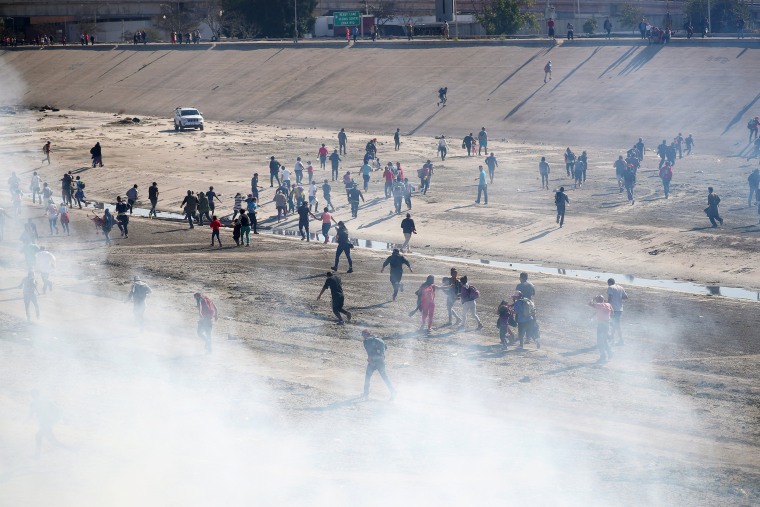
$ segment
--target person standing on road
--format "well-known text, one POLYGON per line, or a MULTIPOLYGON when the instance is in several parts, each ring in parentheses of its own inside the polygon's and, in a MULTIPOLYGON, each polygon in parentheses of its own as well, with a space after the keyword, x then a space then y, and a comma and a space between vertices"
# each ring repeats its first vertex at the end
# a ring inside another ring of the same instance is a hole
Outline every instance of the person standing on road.
MULTIPOLYGON (((615 172, 619 187, 619 192, 622 193, 624 188, 624 176, 627 165, 621 154, 619 157, 614 163, 615 172)), ((661 169, 662 165, 661 163, 660 167, 661 169)))
POLYGON ((631 205, 634 205, 635 201, 634 196, 634 189, 636 182, 636 175, 631 165, 628 165, 625 170, 623 174, 623 180, 624 184, 627 194, 627 198, 631 205))
POLYGON ((46 214, 49 222, 50 234, 52 237, 53 233, 54 229, 57 236, 59 233, 59 229, 57 225, 58 217, 58 208, 50 198, 47 205, 46 214))
MULTIPOLYGON (((365 202, 363 194, 359 189, 355 182, 349 191, 349 200, 351 207, 352 218, 358 218, 359 201, 365 202)), ((365 182, 366 185, 366 179, 365 182)))
POLYGON ((668 199, 670 191, 670 184, 673 175, 671 163, 667 161, 659 171, 659 176, 662 181, 665 198, 668 199))
POLYGON ((159 190, 156 182, 152 182, 152 184, 149 188, 148 193, 149 200, 151 204, 151 208, 148 213, 149 218, 157 218, 156 210, 157 202, 158 202, 159 190))
POLYGON ((409 182, 407 177, 404 181, 404 196, 405 202, 407 206, 407 210, 410 211, 412 208, 412 195, 415 189, 409 182))
POLYGON ((372 167, 368 163, 364 163, 360 169, 360 172, 363 178, 363 188, 365 192, 368 191, 368 186, 371 176, 372 171, 372 167))
POLYGON ((487 186, 488 186, 486 173, 482 165, 479 168, 479 177, 477 178, 478 184, 478 191, 477 198, 475 202, 476 204, 480 204, 481 200, 481 195, 485 196, 484 197, 484 204, 487 205, 488 203, 488 199, 487 186))
POLYGON ((713 228, 717 227, 716 219, 722 226, 724 221, 720 216, 718 207, 720 202, 720 197, 714 193, 713 187, 708 187, 708 199, 707 197, 708 205, 704 210, 711 223, 713 228))
POLYGON ((456 320, 455 326, 458 326, 462 320, 458 315, 454 309, 455 303, 460 299, 461 289, 461 283, 458 278, 458 273, 456 269, 452 267, 450 270, 450 277, 445 277, 443 280, 443 284, 446 289, 447 301, 447 308, 448 320, 447 325, 452 325, 452 315, 456 320))
MULTIPOLYGON (((240 243, 242 246, 245 242, 245 247, 250 247, 251 222, 248 214, 241 212, 239 217, 240 229, 240 243)), ((212 244, 213 242, 213 237, 214 237, 212 232, 212 244)), ((221 241, 220 244, 221 247, 221 241)))
POLYGON ((463 309, 463 313, 461 327, 465 328, 466 326, 468 314, 471 314, 474 319, 478 322, 477 330, 484 328, 477 314, 477 308, 476 301, 480 294, 477 288, 469 284, 467 276, 466 275, 461 278, 460 299, 463 309))
MULTIPOLYGON (((62 201, 58 206, 58 214, 63 231, 67 236, 70 235, 70 230, 69 223, 70 225, 69 211, 66 205, 62 201)), ((2 233, 0 233, 0 242, 2 239, 2 233)), ((2 220, 1 216, 0 220, 2 220)))
POLYGON ((395 132, 393 137, 394 139, 394 151, 399 151, 400 149, 400 130, 398 127, 395 132))
MULTIPOLYGON (((484 150, 487 155, 489 150, 487 149, 488 143, 488 135, 486 131, 485 127, 482 127, 478 135, 478 155, 481 156, 481 150, 484 150)), ((493 153, 490 154, 493 156, 493 153)))
MULTIPOLYGON (((33 204, 36 204, 36 200, 38 195, 42 196, 41 195, 41 180, 37 172, 38 171, 34 171, 32 176, 30 185, 30 189, 32 193, 33 200, 33 204)), ((40 197, 40 204, 43 204, 44 201, 40 197)), ((52 189, 51 192, 52 195, 52 189)))
POLYGON ((298 230, 302 241, 305 240, 310 243, 309 220, 310 216, 316 219, 316 216, 312 214, 309 204, 304 200, 302 200, 296 211, 299 216, 298 226, 298 230))
POLYGON ((611 359, 613 355, 609 342, 610 316, 613 312, 611 305, 604 302, 604 296, 598 295, 588 304, 595 308, 595 319, 597 322, 597 346, 600 356, 597 362, 601 364, 606 362, 611 359))
POLYGON ((520 291, 515 291, 512 295, 513 304, 518 330, 518 338, 520 342, 519 348, 522 349, 526 340, 529 342, 532 338, 535 341, 537 348, 540 348, 540 342, 535 331, 536 320, 535 311, 535 306, 532 300, 528 298, 520 291))
POLYGON ((353 246, 350 241, 348 232, 345 224, 340 220, 337 225, 336 240, 337 244, 337 248, 335 256, 335 262, 333 267, 331 267, 332 271, 337 271, 341 254, 344 252, 349 265, 348 273, 353 273, 350 251, 353 246))
POLYGON ((305 168, 301 160, 301 157, 297 157, 294 167, 295 179, 296 186, 302 184, 303 178, 303 172, 305 168))
POLYGON ((557 211, 556 223, 558 223, 561 229, 563 227, 566 209, 566 205, 570 203, 568 196, 564 192, 564 187, 560 187, 559 191, 555 192, 555 204, 557 211))
POLYGON ((115 206, 116 218, 117 223, 119 230, 120 228, 121 236, 122 237, 128 238, 128 232, 129 216, 127 213, 128 205, 122 200, 121 196, 117 196, 117 202, 115 206))
POLYGON ((90 149, 92 164, 93 169, 97 165, 103 168, 102 157, 102 149, 99 142, 96 142, 95 146, 90 149))
POLYGON ((336 211, 331 201, 331 186, 326 178, 322 186, 323 196, 325 200, 325 202, 331 209, 332 207, 332 211, 336 211))
POLYGON ((208 191, 206 192, 206 196, 209 202, 209 208, 212 215, 215 213, 215 199, 220 203, 222 202, 220 198, 222 194, 217 194, 214 190, 214 186, 210 186, 208 191))
POLYGON ((338 134, 339 150, 340 150, 339 154, 344 154, 344 156, 347 152, 347 136, 344 128, 341 128, 339 133, 338 134))
POLYGON ((541 160, 539 164, 539 172, 541 177, 541 181, 542 189, 549 190, 549 182, 550 166, 546 161, 546 157, 541 157, 541 160))
MULTIPOLYGON (((544 80, 544 84, 548 83, 546 82, 552 79, 552 62, 548 61, 544 68, 544 74, 545 72, 544 80)), ((554 38, 552 35, 552 39, 554 38)))
POLYGON ((204 340, 205 344, 206 353, 211 353, 212 349, 212 331, 213 321, 218 321, 219 314, 216 306, 209 297, 200 293, 195 293, 194 297, 199 314, 199 318, 197 326, 197 335, 204 340))
POLYGON ((553 41, 555 38, 555 26, 556 24, 553 18, 549 18, 547 22, 547 30, 548 38, 552 39, 553 41))
POLYGON ((387 375, 385 365, 385 352, 387 347, 383 340, 378 337, 373 335, 367 330, 362 330, 363 344, 368 356, 368 360, 365 376, 364 388, 362 398, 367 399, 369 395, 370 381, 373 374, 377 371, 391 393, 391 401, 395 398, 396 392, 390 380, 387 375))
POLYGON ((613 278, 609 278, 607 281, 607 298, 608 302, 611 306, 612 313, 610 338, 614 340, 614 336, 617 334, 618 338, 618 345, 624 345, 624 340, 622 330, 622 318, 624 301, 628 300, 628 297, 623 287, 617 284, 613 278))
MULTIPOLYGON (((322 222, 322 226, 321 230, 324 237, 324 244, 327 244, 329 240, 329 231, 331 227, 332 223, 337 223, 329 212, 328 208, 325 207, 319 218, 322 222)), ((318 233, 315 239, 319 240, 318 233)))
POLYGON ((49 139, 43 146, 42 151, 45 158, 42 159, 42 162, 48 161, 46 162, 50 165, 51 142, 49 139))
POLYGON ((185 218, 186 218, 189 224, 189 228, 193 230, 194 226, 193 221, 195 217, 198 203, 198 199, 191 190, 187 190, 187 194, 183 200, 181 204, 185 218))
POLYGON ((381 273, 383 272, 386 266, 390 266, 390 280, 393 290, 392 300, 396 301, 397 296, 399 289, 403 287, 401 283, 403 272, 403 266, 406 265, 409 269, 409 273, 413 272, 409 262, 405 257, 401 255, 399 249, 393 249, 392 253, 384 262, 381 268, 381 273))
POLYGON ((133 213, 133 206, 138 199, 138 185, 134 184, 131 188, 126 191, 127 205, 129 210, 129 214, 132 215, 133 213))
POLYGON ((490 184, 493 184, 494 176, 495 172, 495 168, 498 167, 498 162, 493 152, 491 152, 489 156, 485 160, 486 165, 487 165, 490 178, 490 184))
POLYGON ((692 134, 689 134, 686 138, 684 142, 685 142, 686 151, 686 155, 690 155, 695 144, 694 141, 692 134))
POLYGON ((197 222, 199 226, 203 227, 203 221, 204 215, 209 222, 211 222, 210 207, 208 198, 204 192, 200 191, 197 195, 198 201, 198 211, 197 215, 198 219, 197 222))
POLYGON ((574 25, 568 21, 567 26, 567 40, 573 40, 574 38, 574 25))
POLYGON ((328 157, 331 163, 331 177, 332 181, 339 180, 339 164, 341 160, 339 153, 338 155, 338 150, 334 150, 332 154, 328 157))
POLYGON ((466 148, 468 157, 472 155, 474 138, 472 133, 469 133, 468 135, 464 137, 462 145, 463 148, 466 148))
POLYGON ((749 192, 748 199, 748 207, 752 207, 752 200, 754 195, 756 203, 760 203, 760 169, 754 169, 748 177, 749 192))
POLYGON ((40 319, 39 305, 37 299, 38 291, 34 271, 30 270, 26 276, 17 287, 18 288, 22 289, 22 292, 27 322, 31 321, 29 309, 30 305, 34 305, 37 320, 40 319))
POLYGON ((445 160, 448 149, 448 145, 444 135, 441 135, 439 139, 438 147, 438 151, 440 155, 442 161, 445 160))
POLYGON ((528 274, 525 272, 521 272, 519 276, 520 283, 517 285, 515 290, 521 292, 522 296, 528 299, 532 300, 535 294, 535 288, 533 284, 528 281, 528 274))
POLYGON ((270 188, 274 187, 273 183, 276 179, 279 187, 281 183, 279 175, 281 164, 276 160, 274 156, 271 156, 269 164, 270 176, 270 188))
POLYGON ((401 251, 406 250, 408 254, 410 251, 410 246, 409 246, 412 235, 417 233, 414 221, 411 217, 410 213, 406 213, 406 218, 401 221, 401 227, 405 240, 401 247, 401 251))
POLYGON ((51 276, 56 267, 56 257, 43 246, 35 255, 35 267, 40 274, 43 282, 42 293, 46 294, 48 287, 52 293, 53 284, 50 280, 50 276, 51 276))
POLYGON ((320 161, 320 166, 322 170, 326 169, 326 162, 328 155, 328 150, 326 147, 324 143, 323 143, 319 149, 318 152, 318 157, 320 161))
MULTIPOLYGON (((222 248, 222 245, 220 237, 220 230, 222 226, 221 222, 218 219, 216 215, 213 215, 209 226, 212 229, 211 244, 210 246, 214 247, 214 239, 218 240, 219 248, 222 248)), ((241 229, 242 231, 242 224, 241 229)), ((241 217, 242 220, 242 214, 241 217)))
POLYGON ((606 32, 606 39, 611 39, 611 36, 612 24, 609 18, 610 17, 607 17, 603 25, 604 29, 606 32))
POLYGON ((318 301, 324 292, 329 288, 331 293, 332 303, 332 309, 338 320, 337 324, 341 325, 344 324, 343 315, 346 315, 346 321, 350 322, 352 317, 351 313, 343 308, 345 301, 341 280, 331 272, 325 273, 326 279, 322 288, 317 298, 318 301))
POLYGON ((152 291, 148 285, 139 278, 139 276, 134 276, 130 291, 127 298, 133 302, 133 312, 135 319, 138 324, 141 331, 143 330, 144 322, 144 316, 146 305, 146 298, 152 291))

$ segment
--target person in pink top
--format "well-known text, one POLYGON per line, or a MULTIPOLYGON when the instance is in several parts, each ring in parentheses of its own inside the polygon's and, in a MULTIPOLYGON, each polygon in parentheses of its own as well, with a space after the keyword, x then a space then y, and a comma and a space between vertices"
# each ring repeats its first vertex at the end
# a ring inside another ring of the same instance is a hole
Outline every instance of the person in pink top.
MULTIPOLYGON (((306 169, 308 178, 308 183, 311 184, 313 180, 314 170, 313 166, 311 161, 309 161, 308 160, 306 169)), ((324 170, 324 164, 323 162, 323 167, 322 167, 324 170)))
POLYGON ((595 319, 597 322, 597 344, 600 355, 598 363, 604 363, 611 359, 613 355, 609 342, 609 336, 610 320, 612 313, 612 306, 608 303, 604 302, 604 296, 598 295, 588 304, 595 308, 595 319))
POLYGON ((217 240, 220 248, 222 247, 220 236, 220 231, 222 224, 216 215, 212 215, 212 220, 210 224, 212 231, 211 246, 214 247, 214 237, 217 240))
POLYGON ((318 152, 318 157, 320 161, 320 166, 322 170, 326 169, 326 162, 328 154, 328 150, 325 145, 324 142, 319 149, 318 152))
POLYGON ((397 162, 396 165, 397 172, 396 177, 397 175, 397 180, 403 181, 405 180, 405 176, 401 165, 400 162, 397 162))
MULTIPOLYGON (((322 214, 321 214, 320 218, 322 222, 322 233, 324 237, 324 244, 327 244, 329 240, 328 234, 332 223, 337 223, 328 210, 328 207, 325 207, 322 214)), ((316 238, 318 241, 318 233, 316 238)))

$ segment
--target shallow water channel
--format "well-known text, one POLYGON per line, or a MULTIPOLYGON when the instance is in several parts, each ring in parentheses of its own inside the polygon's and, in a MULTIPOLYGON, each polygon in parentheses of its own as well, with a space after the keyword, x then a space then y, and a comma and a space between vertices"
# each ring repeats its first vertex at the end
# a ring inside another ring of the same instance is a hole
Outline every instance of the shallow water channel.
MULTIPOLYGON (((641 278, 631 274, 614 273, 556 267, 549 267, 537 264, 518 263, 496 260, 462 258, 441 255, 424 255, 429 258, 448 262, 490 266, 531 273, 538 273, 571 277, 583 280, 606 282, 607 278, 613 278, 617 281, 624 281, 628 285, 660 289, 689 294, 719 296, 734 299, 760 301, 760 290, 754 291, 741 288, 712 285, 703 285, 688 281, 641 278)), ((367 239, 353 239, 352 242, 356 247, 382 251, 390 251, 400 245, 367 239)), ((296 228, 280 229, 259 226, 260 232, 282 236, 293 237, 301 237, 296 228)), ((186 221, 183 214, 158 211, 157 219, 186 221)), ((114 205, 109 203, 90 203, 88 207, 99 209, 107 208, 113 211, 114 205)), ((132 216, 147 217, 149 209, 134 207, 132 216)), ((310 233, 310 239, 316 240, 315 233, 310 233)), ((330 236, 330 242, 334 241, 334 237, 330 236)))

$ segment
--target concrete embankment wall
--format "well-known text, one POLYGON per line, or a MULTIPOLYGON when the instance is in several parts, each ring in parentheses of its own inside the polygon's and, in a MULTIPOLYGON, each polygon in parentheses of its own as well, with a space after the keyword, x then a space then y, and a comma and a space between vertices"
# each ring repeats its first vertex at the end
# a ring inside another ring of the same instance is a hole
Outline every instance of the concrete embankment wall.
POLYGON ((704 143, 734 149, 747 138, 746 120, 760 113, 759 52, 756 41, 678 41, 666 46, 627 41, 588 40, 554 45, 546 41, 523 41, 435 44, 378 43, 353 46, 331 43, 296 44, 229 44, 174 47, 168 45, 75 47, 0 51, 0 88, 8 85, 11 66, 27 84, 22 100, 28 104, 50 104, 62 108, 170 117, 175 106, 197 106, 211 120, 253 121, 257 123, 356 129, 372 132, 389 132, 399 127, 404 134, 433 135, 444 133, 456 140, 486 125, 491 137, 577 144, 582 137, 585 144, 630 143, 641 134, 653 145, 657 138, 691 132, 704 143), (449 102, 445 108, 436 107, 438 87, 449 86, 449 102), (551 59, 553 66, 552 80, 544 85, 544 65, 551 59))

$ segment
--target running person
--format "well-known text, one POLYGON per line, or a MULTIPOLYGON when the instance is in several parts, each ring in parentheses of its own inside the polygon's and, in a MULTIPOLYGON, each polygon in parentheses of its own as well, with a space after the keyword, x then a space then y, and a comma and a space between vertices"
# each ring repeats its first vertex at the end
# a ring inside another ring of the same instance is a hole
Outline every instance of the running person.
POLYGON ((405 251, 410 252, 410 248, 409 245, 412 235, 417 233, 414 221, 408 212, 405 219, 401 223, 401 227, 405 240, 400 249, 402 251, 407 250, 405 251))
POLYGON ((133 302, 133 313, 141 331, 143 330, 144 322, 145 304, 147 296, 153 292, 148 285, 139 278, 139 276, 134 276, 130 291, 127 298, 133 302))
POLYGON ((339 221, 337 225, 337 235, 336 240, 338 245, 335 256, 335 262, 333 267, 331 267, 332 271, 337 271, 340 257, 340 256, 344 252, 349 265, 348 273, 353 273, 350 251, 353 246, 350 241, 348 232, 345 225, 342 221, 339 221))
POLYGON ((341 325, 344 324, 343 315, 346 315, 346 321, 350 322, 352 317, 351 313, 343 308, 345 301, 344 294, 341 281, 339 277, 330 272, 325 273, 326 279, 322 288, 317 298, 318 301, 324 292, 329 288, 331 293, 332 303, 332 309, 338 320, 337 324, 341 325))
POLYGON ((199 319, 197 325, 197 335, 204 340, 205 344, 206 353, 211 353, 212 347, 212 331, 213 321, 218 321, 219 314, 215 305, 208 296, 196 292, 194 296, 199 314, 199 319))
POLYGON ((403 266, 405 265, 409 268, 409 272, 413 273, 412 269, 409 262, 405 257, 401 255, 399 249, 393 249, 392 253, 384 262, 381 268, 381 273, 383 272, 386 266, 390 266, 390 280, 393 290, 392 300, 395 301, 399 290, 402 286, 401 281, 403 273, 403 266))
POLYGON ((611 359, 613 355, 609 344, 610 334, 610 316, 613 312, 612 307, 609 303, 605 303, 603 295, 598 295, 588 304, 595 308, 595 318, 597 322, 597 346, 600 356, 597 362, 604 363, 611 359))
POLYGON ((152 184, 148 190, 148 194, 149 200, 151 204, 151 208, 148 213, 149 218, 157 218, 156 210, 157 202, 158 202, 159 190, 156 182, 152 182, 152 184))
POLYGON ((367 353, 367 359, 368 363, 366 369, 364 387, 362 398, 366 399, 369 395, 370 380, 375 371, 378 372, 391 393, 391 400, 393 400, 396 393, 394 388, 386 373, 385 364, 385 352, 387 347, 383 340, 378 337, 373 335, 367 330, 362 330, 363 341, 363 345, 367 353))
POLYGON ((555 192, 555 204, 557 211, 556 223, 558 223, 561 229, 563 227, 566 207, 566 205, 570 203, 568 196, 564 192, 564 187, 560 187, 559 191, 555 192))
POLYGON ((17 287, 22 289, 23 299, 25 308, 26 318, 29 323, 31 321, 29 309, 30 305, 34 305, 37 320, 40 319, 39 305, 37 299, 38 292, 34 272, 30 270, 26 276, 17 287))

